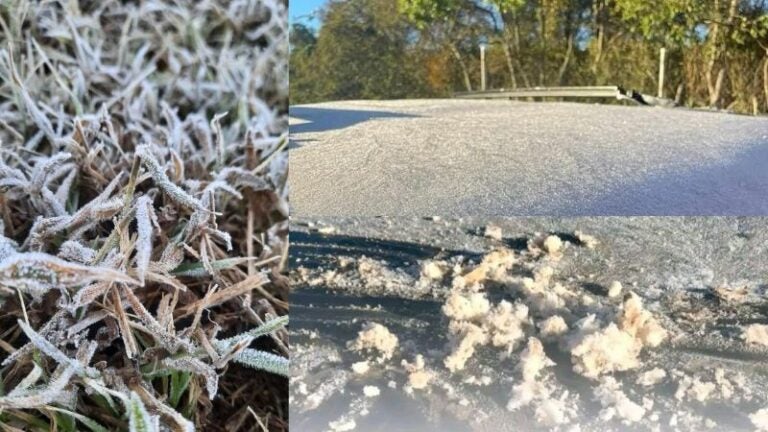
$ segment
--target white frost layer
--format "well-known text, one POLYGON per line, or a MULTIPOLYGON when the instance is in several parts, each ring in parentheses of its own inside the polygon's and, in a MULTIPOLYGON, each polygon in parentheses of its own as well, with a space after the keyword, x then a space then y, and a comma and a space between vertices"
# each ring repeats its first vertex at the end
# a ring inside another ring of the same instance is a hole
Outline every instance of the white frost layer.
POLYGON ((427 261, 422 264, 421 275, 425 278, 429 280, 441 280, 444 276, 444 271, 442 267, 437 263, 433 261, 427 261))
POLYGON ((534 257, 538 257, 545 255, 552 261, 558 261, 563 255, 562 251, 564 248, 564 243, 557 235, 548 235, 540 233, 535 233, 534 237, 528 241, 528 252, 534 257))
POLYGON ((412 364, 404 360, 401 363, 405 370, 409 372, 408 381, 408 388, 411 389, 421 390, 427 388, 433 377, 432 373, 426 370, 425 369, 425 362, 422 355, 418 354, 412 364))
POLYGON ((586 234, 578 230, 574 232, 574 236, 586 247, 590 249, 594 249, 599 243, 596 237, 586 234))
POLYGON ((521 370, 524 381, 532 381, 536 379, 544 368, 556 365, 545 353, 541 342, 536 337, 529 337, 526 349, 521 353, 519 366, 517 367, 521 370))
POLYGON ((449 325, 449 330, 452 336, 452 341, 453 349, 451 353, 444 361, 445 366, 452 372, 464 369, 466 363, 473 355, 477 346, 486 344, 489 340, 489 336, 486 330, 479 325, 464 321, 452 321, 449 325))
POLYGON ((763 408, 754 413, 750 415, 750 419, 753 424, 759 432, 768 432, 768 408, 763 408))
POLYGON ((601 412, 601 418, 606 421, 616 417, 620 419, 626 424, 638 422, 642 420, 646 412, 644 407, 630 400, 621 390, 621 385, 614 378, 609 376, 604 378, 599 386, 595 388, 594 392, 595 396, 604 408, 601 412))
POLYGON ((472 321, 481 318, 489 312, 490 308, 490 304, 484 293, 470 293, 464 294, 459 292, 453 291, 442 308, 443 313, 448 317, 452 319, 464 321, 472 321))
POLYGON ((621 293, 623 288, 621 283, 617 281, 613 281, 610 285, 608 289, 608 297, 610 298, 614 298, 618 297, 621 293))
POLYGON ((568 423, 575 414, 573 402, 569 400, 569 394, 566 390, 558 397, 553 396, 554 388, 545 377, 540 376, 545 368, 556 365, 553 361, 547 357, 541 342, 536 337, 529 337, 527 345, 521 354, 517 369, 521 372, 523 381, 513 387, 511 397, 507 404, 507 410, 514 411, 526 406, 532 405, 537 423, 551 428, 568 423))
POLYGON ((542 337, 554 337, 559 336, 565 334, 568 330, 568 326, 564 319, 558 315, 554 315, 542 321, 537 324, 539 330, 542 337))
POLYGON ((559 283, 550 284, 554 273, 554 268, 545 265, 540 267, 533 271, 533 278, 527 277, 521 279, 521 283, 519 287, 520 292, 524 296, 529 307, 540 315, 545 316, 550 316, 556 314, 566 313, 569 308, 576 304, 577 298, 577 293, 559 283))
POLYGON ((443 307, 444 314, 450 318, 449 329, 451 336, 452 352, 444 361, 445 366, 452 372, 464 369, 466 363, 473 355, 477 346, 485 345, 490 343, 494 346, 504 348, 507 355, 511 353, 518 341, 524 338, 525 334, 524 327, 528 325, 528 308, 522 304, 513 304, 503 300, 492 309, 484 294, 480 293, 461 294, 457 292, 453 292, 443 307))
POLYGON ((357 425, 354 419, 348 419, 345 418, 334 421, 329 422, 329 428, 334 432, 346 432, 351 431, 355 429, 357 425))
POLYGON ((678 383, 678 387, 676 391, 675 396, 678 400, 682 400, 686 398, 700 402, 708 400, 717 387, 715 383, 713 382, 702 381, 699 377, 684 376, 678 383))
POLYGON ((349 348, 356 351, 375 350, 381 353, 380 360, 387 360, 391 358, 398 345, 398 338, 393 334, 384 326, 377 323, 369 323, 358 333, 358 337, 353 341, 348 344, 349 348))
POLYGON ((505 272, 518 261, 513 251, 505 248, 500 248, 485 255, 481 263, 472 270, 461 276, 456 277, 453 282, 454 287, 458 288, 469 287, 483 282, 487 279, 495 280, 504 276, 505 272))
POLYGON ((408 383, 409 387, 413 389, 420 390, 427 388, 429 384, 432 379, 432 374, 427 371, 416 371, 409 374, 409 378, 408 383))
POLYGON ((619 329, 615 323, 611 323, 606 327, 602 329, 597 328, 595 315, 591 315, 576 323, 577 333, 570 339, 570 351, 575 371, 589 378, 595 379, 602 374, 633 369, 639 366, 638 356, 642 347, 630 334, 619 329))
POLYGON ((502 228, 495 225, 490 224, 485 227, 484 236, 498 241, 501 241, 503 237, 502 228))
POLYGON ((563 242, 559 237, 554 235, 550 235, 544 240, 543 245, 544 250, 551 255, 555 255, 555 254, 559 253, 563 246, 563 242))
POLYGON ((624 302, 622 309, 616 318, 617 323, 610 323, 602 329, 594 315, 590 315, 576 323, 576 333, 570 337, 569 345, 575 371, 589 378, 596 378, 602 374, 633 369, 640 365, 639 355, 644 347, 656 347, 666 339, 668 334, 650 313, 643 308, 640 298, 632 293, 624 302))
POLYGON ((660 368, 655 368, 639 375, 636 382, 638 384, 646 387, 655 385, 662 381, 667 375, 666 371, 660 368))
POLYGON ((510 399, 507 404, 507 410, 514 411, 528 405, 536 399, 546 399, 550 393, 549 390, 543 382, 539 381, 525 381, 521 383, 514 385, 512 389, 512 394, 510 399))
POLYGON ((739 304, 745 301, 748 294, 748 290, 746 286, 740 286, 736 287, 728 286, 718 286, 713 289, 715 295, 721 300, 727 303, 739 304))
POLYGON ((619 327, 633 336, 644 346, 655 347, 661 344, 667 338, 668 334, 666 330, 660 325, 650 312, 644 309, 640 297, 632 292, 624 302, 623 309, 618 318, 619 327))
POLYGON ((752 344, 757 345, 768 346, 768 325, 757 324, 753 324, 744 328, 743 338, 744 338, 747 344, 752 344))
POLYGON ((488 314, 485 319, 485 324, 491 336, 491 341, 494 346, 505 348, 507 354, 510 354, 515 347, 518 341, 522 339, 525 335, 524 328, 528 322, 528 308, 523 304, 518 303, 514 305, 507 301, 501 301, 488 314))
POLYGON ((363 390, 363 394, 367 397, 376 397, 380 395, 380 390, 378 387, 374 386, 364 386, 363 390))
POLYGON ((550 427, 566 424, 570 422, 573 410, 568 404, 565 398, 558 399, 552 398, 546 398, 539 403, 535 410, 535 417, 538 423, 550 427))
POLYGON ((525 406, 532 405, 536 421, 541 425, 549 427, 553 427, 569 423, 576 415, 576 410, 572 401, 568 401, 570 396, 567 391, 563 392, 559 397, 552 397, 553 390, 544 383, 539 381, 528 381, 514 386, 512 392, 512 396, 507 405, 507 409, 511 411, 517 410, 525 406))
POLYGON ((369 371, 370 367, 370 363, 366 360, 362 360, 364 361, 357 362, 352 364, 352 371, 356 374, 361 375, 365 374, 369 371))

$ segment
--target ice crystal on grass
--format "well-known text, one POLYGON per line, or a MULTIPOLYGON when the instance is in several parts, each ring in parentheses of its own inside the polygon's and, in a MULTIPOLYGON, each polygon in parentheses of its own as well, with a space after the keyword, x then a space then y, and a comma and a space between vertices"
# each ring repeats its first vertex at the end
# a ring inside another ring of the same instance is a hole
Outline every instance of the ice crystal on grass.
POLYGON ((1 377, 0 422, 14 430, 40 430, 52 420, 94 430, 246 430, 259 427, 251 409, 270 431, 287 430, 287 336, 288 288, 281 273, 287 246, 287 4, 284 0, 180 2, 149 0, 138 2, 59 2, 24 0, 0 3, 0 330, 1 377))
POLYGON ((152 250, 152 236, 153 228, 152 223, 157 224, 151 198, 144 196, 137 200, 136 209, 136 219, 138 228, 136 263, 139 280, 143 286, 145 275, 149 266, 152 250))
POLYGON ((18 388, 8 395, 4 397, 0 397, 0 408, 14 408, 19 409, 26 408, 43 407, 57 401, 61 397, 62 393, 75 373, 75 367, 68 367, 54 379, 48 383, 47 387, 31 391, 20 391, 23 389, 18 388))
POLYGON ((14 254, 0 262, 0 283, 10 287, 17 288, 31 295, 36 299, 40 299, 49 290, 61 287, 70 287, 89 283, 95 281, 121 282, 131 284, 136 283, 133 279, 123 273, 109 268, 89 267, 68 262, 47 254, 33 252, 14 254))
POLYGON ((252 349, 244 349, 241 352, 234 356, 234 361, 258 370, 262 370, 280 375, 285 377, 289 376, 290 367, 289 362, 286 358, 263 351, 252 349))
POLYGON ((233 337, 219 341, 224 346, 230 347, 247 339, 254 339, 274 332, 287 326, 289 320, 288 316, 281 316, 268 321, 254 329, 233 337))
POLYGON ((163 360, 163 365, 169 369, 190 372, 204 377, 206 389, 211 399, 215 397, 218 392, 218 376, 213 368, 207 364, 197 359, 189 357, 183 357, 179 358, 170 358, 163 360))
POLYGON ((158 419, 150 415, 139 396, 134 392, 132 392, 128 403, 129 415, 129 432, 159 432, 158 419))
POLYGON ((68 240, 61 245, 58 257, 72 262, 76 262, 82 264, 86 264, 92 262, 96 255, 96 251, 93 249, 85 246, 80 242, 72 240, 68 240))
POLYGON ((252 330, 230 338, 222 340, 214 340, 213 343, 220 355, 224 358, 231 358, 237 362, 253 368, 266 371, 288 377, 289 372, 289 362, 286 358, 278 356, 265 352, 252 349, 246 348, 254 339, 267 335, 285 327, 288 323, 288 316, 273 319, 252 330))
POLYGON ((158 186, 169 196, 175 201, 184 206, 191 209, 205 209, 202 205, 200 201, 190 195, 177 185, 171 181, 164 170, 152 154, 149 145, 141 145, 136 150, 136 154, 141 160, 158 186))

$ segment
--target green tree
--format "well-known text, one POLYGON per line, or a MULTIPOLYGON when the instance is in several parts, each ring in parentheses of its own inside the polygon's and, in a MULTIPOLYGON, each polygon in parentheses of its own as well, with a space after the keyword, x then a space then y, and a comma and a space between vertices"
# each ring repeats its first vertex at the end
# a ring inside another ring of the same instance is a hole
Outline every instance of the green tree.
POLYGON ((465 0, 398 0, 399 11, 406 15, 410 20, 421 32, 422 37, 428 40, 432 45, 443 46, 448 49, 460 69, 465 90, 469 91, 473 89, 469 62, 462 46, 473 42, 472 37, 476 11, 472 2, 465 0))
POLYGON ((317 41, 315 34, 310 28, 302 24, 293 24, 290 30, 289 38, 290 48, 290 66, 289 70, 290 92, 291 103, 294 104, 314 101, 319 99, 316 88, 316 81, 318 77, 313 66, 313 57, 317 41))
POLYGON ((396 0, 337 0, 331 2, 325 11, 313 58, 313 66, 317 71, 317 96, 322 99, 340 99, 363 98, 368 99, 412 97, 426 93, 423 83, 423 68, 414 54, 410 40, 413 29, 402 15, 398 14, 396 0))
POLYGON ((657 89, 659 48, 667 49, 666 78, 667 94, 674 94, 677 102, 691 106, 710 106, 744 112, 768 112, 768 0, 329 0, 317 37, 306 29, 295 28, 292 37, 291 83, 293 101, 357 98, 394 98, 448 95, 456 90, 470 90, 479 77, 478 42, 488 43, 487 60, 488 81, 494 87, 553 85, 619 85, 652 94, 657 89))

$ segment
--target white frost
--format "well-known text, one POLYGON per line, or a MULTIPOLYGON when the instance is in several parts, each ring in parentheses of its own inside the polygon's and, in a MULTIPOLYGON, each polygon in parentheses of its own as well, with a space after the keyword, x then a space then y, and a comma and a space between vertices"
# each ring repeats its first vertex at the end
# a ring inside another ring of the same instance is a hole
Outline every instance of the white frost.
POLYGON ((753 324, 744 328, 743 337, 747 344, 756 345, 768 346, 768 325, 757 324, 753 324))
POLYGON ((489 312, 490 308, 490 304, 484 293, 472 293, 464 294, 453 291, 442 308, 443 313, 451 319, 472 321, 481 318, 489 312))
POLYGON ((666 371, 660 368, 656 368, 646 371, 639 375, 636 381, 637 384, 648 387, 655 385, 662 381, 667 375, 666 371))
POLYGON ((618 416, 625 424, 639 422, 644 417, 646 410, 644 407, 630 400, 621 390, 621 385, 612 377, 605 377, 600 384, 594 391, 595 396, 604 408, 601 412, 601 417, 606 421, 618 416))
POLYGON ((370 398, 372 397, 376 397, 380 395, 380 390, 378 387, 374 386, 364 386, 363 391, 363 392, 365 396, 370 398))
POLYGON ((383 325, 376 323, 369 323, 358 333, 358 337, 347 345, 349 348, 356 351, 364 351, 375 350, 381 353, 380 361, 391 359, 398 345, 398 338, 393 334, 383 325))
POLYGON ((768 408, 763 408, 752 414, 749 417, 753 425, 756 427, 759 432, 768 432, 768 408))

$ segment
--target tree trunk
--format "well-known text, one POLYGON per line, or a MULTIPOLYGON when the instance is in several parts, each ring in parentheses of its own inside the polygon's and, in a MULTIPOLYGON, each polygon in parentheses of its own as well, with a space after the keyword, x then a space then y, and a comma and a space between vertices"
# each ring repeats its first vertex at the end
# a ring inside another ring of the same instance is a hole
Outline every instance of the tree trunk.
POLYGON ((518 71, 520 71, 520 75, 523 82, 526 87, 530 88, 531 84, 527 74, 523 69, 520 62, 518 57, 516 57, 513 59, 518 71))
POLYGON ((765 100, 765 105, 767 113, 768 111, 768 49, 766 49, 766 55, 763 67, 763 81, 765 100))
POLYGON ((507 66, 509 72, 511 83, 512 88, 517 88, 517 83, 514 65, 510 48, 509 41, 505 38, 502 44, 507 66))
POLYGON ((507 25, 512 29, 511 42, 507 37, 507 46, 505 46, 505 50, 509 49, 509 56, 507 56, 508 67, 510 71, 515 70, 517 71, 513 79, 514 79, 513 84, 516 87, 518 83, 516 77, 519 76, 525 87, 530 87, 530 81, 525 70, 520 62, 521 53, 520 34, 520 29, 517 14, 513 9, 508 17, 510 18, 504 17, 505 33, 507 25))
POLYGON ((686 83, 682 82, 678 85, 676 92, 674 100, 675 105, 681 105, 683 94, 685 88, 685 84, 686 83))
MULTIPOLYGON (((715 62, 721 58, 726 54, 728 43, 724 43, 721 51, 719 46, 718 35, 720 30, 719 23, 714 22, 712 32, 712 52, 706 70, 706 77, 709 95, 710 106, 718 106, 720 101, 722 86, 724 80, 727 72, 727 63, 719 69, 716 78, 713 75, 715 62)), ((726 39, 730 36, 737 13, 739 0, 730 0, 726 22, 726 39)), ((719 11, 719 0, 715 1, 715 9, 719 11)))
POLYGON ((590 68, 596 79, 597 77, 600 64, 602 60, 604 45, 605 33, 603 11, 604 6, 602 1, 597 1, 594 6, 593 13, 593 26, 596 38, 595 50, 592 57, 592 61, 590 68))
POLYGON ((567 48, 565 56, 561 65, 558 72, 558 76, 557 81, 558 85, 561 85, 571 57, 573 49, 573 42, 574 38, 573 34, 570 34, 567 41, 567 48))
MULTIPOLYGON (((710 48, 709 59, 708 59, 705 71, 705 76, 709 99, 709 105, 711 106, 718 100, 715 96, 715 83, 713 74, 716 61, 719 53, 718 49, 719 19, 711 24, 711 29, 709 37, 710 48)), ((714 10, 719 12, 719 6, 720 2, 717 0, 714 3, 714 10)))
POLYGON ((710 93, 710 106, 714 107, 718 107, 720 101, 720 97, 723 83, 726 73, 726 67, 722 67, 718 72, 714 85, 710 93))
POLYGON ((547 29, 547 24, 545 12, 543 6, 539 6, 538 12, 540 35, 542 45, 542 49, 538 57, 538 85, 542 86, 546 85, 545 79, 546 63, 546 58, 548 50, 547 29))
POLYGON ((454 43, 450 43, 449 46, 451 51, 458 62, 460 66, 462 73, 465 86, 467 91, 472 91, 472 86, 469 71, 466 63, 463 57, 458 49, 454 43))

